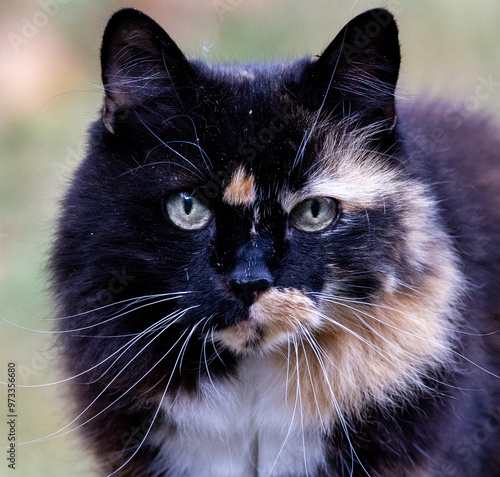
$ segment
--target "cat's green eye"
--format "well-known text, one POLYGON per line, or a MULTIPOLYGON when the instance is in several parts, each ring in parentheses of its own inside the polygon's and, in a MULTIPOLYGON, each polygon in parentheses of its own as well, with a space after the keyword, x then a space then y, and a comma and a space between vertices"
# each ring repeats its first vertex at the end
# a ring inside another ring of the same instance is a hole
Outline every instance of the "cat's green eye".
POLYGON ((319 231, 329 226, 337 217, 339 210, 337 201, 331 198, 323 197, 313 197, 302 202, 293 209, 290 215, 292 225, 299 230, 309 232, 319 231))
POLYGON ((189 194, 184 192, 180 192, 172 195, 167 199, 165 208, 168 216, 173 223, 181 229, 190 230, 195 230, 203 228, 212 219, 212 213, 210 209, 198 199, 189 194))

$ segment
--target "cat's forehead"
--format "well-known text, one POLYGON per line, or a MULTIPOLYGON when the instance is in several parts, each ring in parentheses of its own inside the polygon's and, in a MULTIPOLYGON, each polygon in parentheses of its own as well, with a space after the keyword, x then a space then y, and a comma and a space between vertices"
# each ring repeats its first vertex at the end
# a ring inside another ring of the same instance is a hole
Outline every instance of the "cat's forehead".
POLYGON ((235 171, 226 187, 225 187, 222 198, 223 202, 232 206, 249 206, 255 203, 256 199, 256 184, 255 175, 247 170, 242 163, 235 171))
MULTIPOLYGON (((168 169, 176 172, 168 176, 182 179, 171 188, 180 189, 184 180, 187 189, 201 190, 208 201, 216 200, 235 208, 249 208, 262 203, 278 203, 287 214, 302 200, 315 196, 330 196, 363 207, 369 206, 384 193, 380 188, 383 183, 386 191, 393 175, 383 154, 377 153, 369 141, 374 132, 372 127, 356 127, 345 118, 336 119, 323 117, 301 104, 288 90, 287 66, 271 69, 260 66, 219 67, 213 70, 205 78, 206 85, 199 93, 199 104, 187 125, 174 130, 174 140, 168 142, 168 155, 168 169)), ((156 156, 152 155, 148 159, 156 161, 156 156)))
POLYGON ((341 127, 334 128, 327 126, 316 125, 317 131, 312 127, 305 136, 306 140, 295 148, 286 149, 285 157, 273 163, 273 158, 255 163, 243 161, 233 168, 222 186, 221 193, 222 201, 229 206, 249 208, 259 203, 268 201, 277 202, 286 213, 290 213, 293 208, 302 201, 311 197, 324 196, 334 198, 341 201, 347 209, 358 210, 375 207, 386 198, 398 193, 400 184, 406 173, 387 160, 387 156, 371 149, 366 141, 365 133, 348 133, 341 127), (329 131, 324 134, 326 127, 329 131))
MULTIPOLYGON (((234 134, 242 133, 248 138, 252 133, 264 136, 269 133, 268 129, 278 129, 283 122, 287 126, 292 120, 298 121, 305 110, 299 107, 291 90, 297 86, 296 77, 303 68, 300 61, 290 63, 266 65, 259 64, 241 65, 217 65, 201 72, 201 87, 198 93, 198 100, 205 120, 217 122, 217 126, 222 126, 221 133, 225 125, 229 127, 234 134)), ((259 138, 264 142, 268 138, 259 138)))

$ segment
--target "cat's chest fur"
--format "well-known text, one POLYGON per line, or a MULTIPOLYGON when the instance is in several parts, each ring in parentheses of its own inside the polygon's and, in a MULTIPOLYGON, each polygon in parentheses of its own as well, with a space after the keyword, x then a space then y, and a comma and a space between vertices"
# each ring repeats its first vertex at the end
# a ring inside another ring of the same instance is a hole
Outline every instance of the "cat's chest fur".
POLYGON ((318 425, 305 424, 301 410, 301 398, 299 394, 293 400, 285 398, 288 379, 295 379, 269 356, 252 356, 241 361, 237 375, 232 381, 218 382, 204 381, 196 398, 179 393, 176 397, 165 398, 162 407, 167 423, 154 436, 161 449, 156 469, 161 472, 168 467, 167 476, 228 477, 247 477, 291 475, 306 475, 324 465, 324 447, 318 425))

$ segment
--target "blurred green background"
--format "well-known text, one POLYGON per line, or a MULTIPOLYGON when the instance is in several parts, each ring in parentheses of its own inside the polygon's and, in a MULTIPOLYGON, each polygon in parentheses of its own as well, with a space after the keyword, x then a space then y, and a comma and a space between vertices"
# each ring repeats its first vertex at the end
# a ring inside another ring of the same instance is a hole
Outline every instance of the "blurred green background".
MULTIPOLYGON (((17 439, 24 442, 37 440, 60 430, 71 420, 63 385, 37 386, 60 379, 50 331, 52 314, 45 267, 58 206, 73 170, 84 154, 87 124, 98 118, 102 92, 100 84, 99 55, 100 38, 108 17, 120 7, 133 6, 143 10, 162 24, 188 56, 204 59, 210 63, 262 61, 320 53, 343 25, 356 14, 375 6, 386 6, 396 14, 400 28, 403 57, 400 90, 410 93, 442 94, 464 106, 464 113, 484 107, 495 113, 500 112, 500 54, 498 35, 500 28, 500 1, 482 0, 472 3, 465 0, 399 0, 379 1, 311 0, 144 0, 140 1, 54 0, 0 0, 0 381, 6 382, 8 362, 16 361, 18 385, 28 386, 17 388, 17 439), (486 82, 489 86, 488 94, 477 95, 476 87, 486 82)), ((0 461, 0 476, 9 475, 36 477, 94 476, 92 463, 73 432, 57 439, 46 439, 18 447, 17 472, 9 471, 4 453, 0 461)), ((0 385, 0 447, 7 446, 7 387, 0 385)))

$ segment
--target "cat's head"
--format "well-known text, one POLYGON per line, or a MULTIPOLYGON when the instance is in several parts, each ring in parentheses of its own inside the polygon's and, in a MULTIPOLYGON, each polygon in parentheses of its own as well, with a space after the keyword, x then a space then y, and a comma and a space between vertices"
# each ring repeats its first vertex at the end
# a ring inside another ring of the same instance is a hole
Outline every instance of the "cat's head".
POLYGON ((168 374, 160 362, 163 355, 180 369, 179 359, 197 375, 212 366, 223 370, 245 354, 308 349, 326 367, 352 379, 352 388, 371 394, 439 362, 448 347, 447 320, 458 278, 450 245, 441 227, 429 188, 415 178, 398 136, 395 92, 400 60, 397 26, 387 10, 370 10, 348 23, 319 58, 275 65, 210 66, 187 59, 171 39, 152 19, 133 9, 116 12, 105 30, 101 59, 105 94, 102 118, 92 128, 89 152, 68 194, 53 262, 57 288, 66 315, 80 313, 76 328, 88 338, 74 338, 75 350, 98 362, 125 348, 124 363, 133 358, 138 376, 151 384, 168 374), (113 345, 108 338, 97 342, 87 336, 117 337, 113 345))

